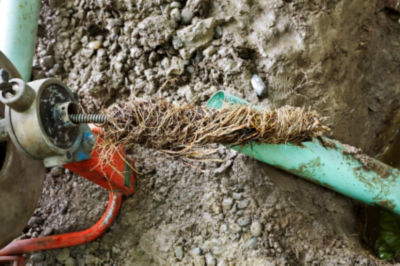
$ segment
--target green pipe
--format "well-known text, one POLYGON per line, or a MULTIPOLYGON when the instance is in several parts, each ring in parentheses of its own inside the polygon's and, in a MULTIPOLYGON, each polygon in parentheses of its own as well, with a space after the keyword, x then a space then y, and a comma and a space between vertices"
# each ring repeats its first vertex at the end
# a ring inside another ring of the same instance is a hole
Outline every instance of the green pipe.
MULTIPOLYGON (((311 141, 304 142, 300 145, 288 144, 278 144, 252 143, 234 146, 232 148, 256 159, 294 174, 367 204, 380 206, 397 214, 400 214, 400 171, 368 156, 355 153, 354 148, 331 139, 323 138, 322 140, 314 139, 311 141)), ((222 92, 218 92, 207 102, 207 108, 220 109, 225 101, 232 104, 249 104, 248 102, 227 93, 222 92)))
POLYGON ((29 81, 31 76, 32 63, 34 52, 40 8, 40 0, 0 0, 0 51, 2 51, 14 65, 22 77, 24 81, 29 81))

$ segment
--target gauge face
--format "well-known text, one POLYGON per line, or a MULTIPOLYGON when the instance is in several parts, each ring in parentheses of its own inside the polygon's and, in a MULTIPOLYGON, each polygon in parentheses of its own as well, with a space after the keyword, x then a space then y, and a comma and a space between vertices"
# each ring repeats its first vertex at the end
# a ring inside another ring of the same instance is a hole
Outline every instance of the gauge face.
POLYGON ((43 128, 53 144, 60 148, 65 149, 70 148, 75 142, 79 135, 79 126, 71 123, 66 123, 62 116, 63 115, 57 107, 61 104, 68 102, 73 102, 74 100, 69 91, 65 88, 57 84, 51 84, 43 89, 40 95, 39 104, 39 114, 42 124, 43 128))

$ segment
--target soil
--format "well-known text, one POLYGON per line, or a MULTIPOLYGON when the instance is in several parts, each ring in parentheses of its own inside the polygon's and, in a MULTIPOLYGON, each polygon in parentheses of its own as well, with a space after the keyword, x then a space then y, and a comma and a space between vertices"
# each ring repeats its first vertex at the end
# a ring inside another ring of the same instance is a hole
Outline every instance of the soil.
MULTIPOLYGON (((131 97, 161 97, 172 102, 188 101, 203 105, 217 90, 223 90, 266 108, 279 107, 286 104, 313 108, 324 115, 332 129, 331 136, 343 142, 360 148, 369 155, 376 156, 388 148, 396 135, 399 116, 394 116, 400 106, 400 62, 399 15, 386 9, 381 0, 318 0, 314 1, 286 0, 193 0, 172 2, 168 0, 112 1, 77 0, 73 1, 44 0, 42 5, 33 78, 58 77, 79 94, 82 106, 87 112, 95 113, 115 102, 127 100, 131 97)), ((106 234, 92 243, 77 247, 32 254, 28 263, 36 265, 301 265, 381 265, 386 263, 379 260, 362 241, 362 222, 359 217, 359 204, 347 198, 219 146, 219 156, 224 163, 211 162, 193 165, 171 158, 159 152, 138 147, 131 152, 138 170, 136 194, 124 200, 118 219, 106 234)), ((54 168, 46 175, 43 196, 22 238, 84 229, 94 223, 100 216, 106 204, 107 192, 86 180, 60 168, 54 168)))

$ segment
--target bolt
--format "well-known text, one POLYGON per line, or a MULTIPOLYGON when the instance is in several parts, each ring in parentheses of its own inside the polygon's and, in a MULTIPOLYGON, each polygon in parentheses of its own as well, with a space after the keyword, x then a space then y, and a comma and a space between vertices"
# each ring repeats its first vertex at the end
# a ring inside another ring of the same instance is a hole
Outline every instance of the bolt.
POLYGON ((1 68, 0 71, 0 90, 4 93, 10 92, 11 93, 13 92, 12 87, 12 86, 9 82, 9 74, 6 70, 1 68))

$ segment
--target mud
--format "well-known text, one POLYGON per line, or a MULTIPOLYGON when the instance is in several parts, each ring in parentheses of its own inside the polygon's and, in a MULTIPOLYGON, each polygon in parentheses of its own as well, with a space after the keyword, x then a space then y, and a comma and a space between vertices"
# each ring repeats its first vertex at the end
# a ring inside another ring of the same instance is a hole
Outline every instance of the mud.
MULTIPOLYGON (((224 90, 266 108, 277 107, 287 104, 315 109, 325 116, 332 129, 331 135, 342 142, 361 148, 369 155, 378 154, 395 135, 397 124, 392 124, 392 116, 399 109, 400 103, 396 96, 400 94, 399 15, 384 8, 383 2, 377 0, 291 1, 208 1, 194 0, 173 2, 165 0, 121 1, 71 1, 45 0, 42 7, 33 78, 56 76, 77 91, 86 112, 96 112, 113 103, 135 96, 160 96, 171 102, 188 101, 202 105, 216 90, 224 90), (251 76, 256 73, 267 86, 261 98, 251 88, 251 76)), ((137 147, 132 154, 138 168, 138 189, 133 196, 125 200, 117 221, 105 235, 92 243, 83 246, 34 254, 30 259, 32 264, 97 265, 287 265, 312 264, 374 265, 383 264, 362 243, 358 206, 351 200, 224 148, 218 147, 223 163, 213 162, 192 166, 159 153, 137 147)), ((99 216, 105 205, 107 193, 94 185, 69 173, 52 171, 46 178, 44 192, 35 216, 39 218, 27 228, 24 237, 83 229, 93 223, 99 216)))

